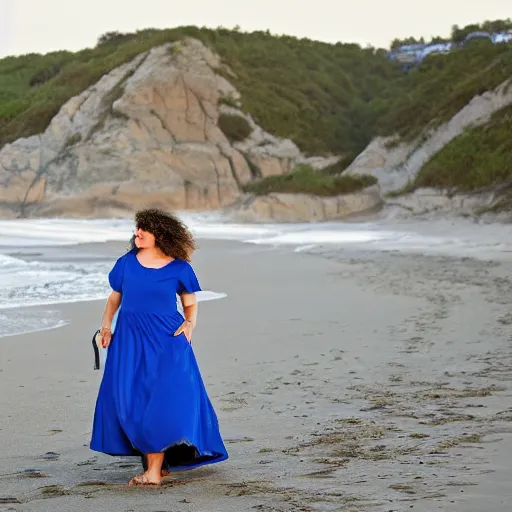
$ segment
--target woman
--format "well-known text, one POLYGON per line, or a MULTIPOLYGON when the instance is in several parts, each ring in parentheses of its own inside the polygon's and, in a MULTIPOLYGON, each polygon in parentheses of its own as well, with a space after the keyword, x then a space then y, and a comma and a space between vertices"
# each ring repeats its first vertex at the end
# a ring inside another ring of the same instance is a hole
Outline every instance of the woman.
POLYGON ((136 230, 131 250, 117 261, 109 274, 109 281, 113 290, 108 299, 102 320, 101 333, 103 347, 110 347, 96 405, 91 444, 93 450, 119 456, 133 455, 143 457, 145 472, 131 479, 129 485, 160 485, 162 477, 162 467, 171 470, 189 469, 225 460, 228 456, 219 432, 217 417, 205 390, 191 345, 192 334, 197 318, 197 303, 195 293, 201 289, 189 261, 196 245, 189 231, 177 218, 157 210, 144 210, 136 214, 136 230), (114 335, 111 331, 112 318, 121 304, 114 335), (185 316, 178 312, 176 294, 180 297, 185 316))

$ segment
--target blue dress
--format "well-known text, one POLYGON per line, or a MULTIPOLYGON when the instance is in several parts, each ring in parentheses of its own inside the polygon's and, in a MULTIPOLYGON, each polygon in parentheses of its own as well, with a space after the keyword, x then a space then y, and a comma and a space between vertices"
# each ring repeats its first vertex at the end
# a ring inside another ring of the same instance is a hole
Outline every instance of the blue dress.
POLYGON ((95 410, 91 443, 92 450, 118 456, 139 456, 150 453, 165 452, 165 466, 172 470, 188 469, 225 460, 228 456, 220 434, 217 418, 204 386, 191 345, 183 334, 174 337, 175 332, 185 319, 177 309, 176 294, 198 292, 201 288, 189 262, 174 260, 158 270, 145 267, 136 258, 137 249, 133 249, 117 260, 109 275, 109 281, 113 290, 122 293, 122 300, 115 329, 109 349, 95 410))

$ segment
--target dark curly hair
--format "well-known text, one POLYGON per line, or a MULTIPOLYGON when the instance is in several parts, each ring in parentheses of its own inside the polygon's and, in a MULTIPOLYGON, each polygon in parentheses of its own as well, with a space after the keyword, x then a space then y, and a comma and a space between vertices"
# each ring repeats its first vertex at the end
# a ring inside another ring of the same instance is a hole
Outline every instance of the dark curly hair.
MULTIPOLYGON (((136 228, 149 232, 155 236, 155 245, 166 255, 180 260, 189 261, 196 247, 193 236, 183 222, 173 215, 157 209, 147 209, 136 212, 135 219, 136 228)), ((130 241, 130 248, 136 248, 134 235, 130 241)))

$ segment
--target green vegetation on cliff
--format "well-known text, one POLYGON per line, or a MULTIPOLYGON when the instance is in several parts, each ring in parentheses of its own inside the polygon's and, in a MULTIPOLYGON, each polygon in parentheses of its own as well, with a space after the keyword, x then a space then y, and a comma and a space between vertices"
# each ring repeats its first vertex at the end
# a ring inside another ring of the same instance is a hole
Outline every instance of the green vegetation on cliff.
POLYGON ((431 159, 423 168, 417 176, 411 188, 430 187, 447 189, 456 192, 466 192, 509 182, 512 178, 512 105, 497 112, 486 125, 469 129, 451 142, 431 159))
POLYGON ((251 113, 256 122, 275 135, 292 138, 304 151, 313 154, 332 153, 355 154, 364 148, 373 135, 367 104, 384 88, 386 82, 395 80, 402 72, 386 60, 385 52, 362 48, 352 44, 338 44, 334 45, 286 36, 276 37, 267 32, 242 33, 235 30, 183 27, 169 30, 146 30, 131 34, 110 33, 102 37, 96 47, 75 53, 57 52, 44 55, 33 54, 0 59, 0 146, 23 136, 28 136, 42 132, 65 102, 99 80, 104 74, 152 47, 189 36, 198 38, 218 52, 236 75, 227 77, 242 92, 242 109, 251 113))
POLYGON ((306 165, 302 165, 297 167, 293 173, 276 176, 270 176, 258 181, 250 183, 244 186, 244 191, 258 195, 267 195, 271 193, 300 193, 311 194, 321 196, 333 196, 347 194, 357 192, 372 185, 376 184, 377 180, 373 176, 367 175, 350 175, 334 176, 321 171, 317 171, 306 165))
POLYGON ((252 129, 249 123, 245 118, 238 115, 228 114, 220 114, 218 124, 220 128, 228 139, 232 142, 241 141, 245 140, 251 133, 252 129))
POLYGON ((471 101, 473 97, 492 90, 505 81, 512 78, 512 46, 508 44, 493 44, 486 39, 470 41, 464 48, 446 55, 431 55, 419 67, 404 75, 388 86, 387 90, 381 93, 381 97, 374 100, 370 105, 373 112, 381 111, 382 115, 377 115, 377 131, 382 135, 399 135, 404 139, 410 141, 419 136, 424 129, 438 126, 452 117, 471 101))

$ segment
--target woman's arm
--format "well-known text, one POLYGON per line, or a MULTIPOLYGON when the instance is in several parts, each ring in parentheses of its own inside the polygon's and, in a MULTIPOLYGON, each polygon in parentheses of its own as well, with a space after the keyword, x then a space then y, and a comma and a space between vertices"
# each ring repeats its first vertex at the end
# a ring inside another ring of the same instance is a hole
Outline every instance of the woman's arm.
POLYGON ((191 293, 182 293, 180 297, 183 308, 186 321, 190 322, 193 328, 194 328, 197 322, 197 315, 198 311, 197 300, 195 293, 189 294, 191 293))
POLYGON ((102 346, 105 348, 109 346, 111 339, 111 327, 113 318, 120 305, 122 296, 120 292, 112 291, 108 298, 102 318, 100 334, 102 338, 102 346))
POLYGON ((192 336, 192 329, 196 326, 197 320, 197 316, 198 308, 196 296, 194 293, 182 293, 180 297, 183 308, 185 320, 175 333, 175 336, 179 335, 183 333, 186 337, 189 342, 191 342, 192 336))

